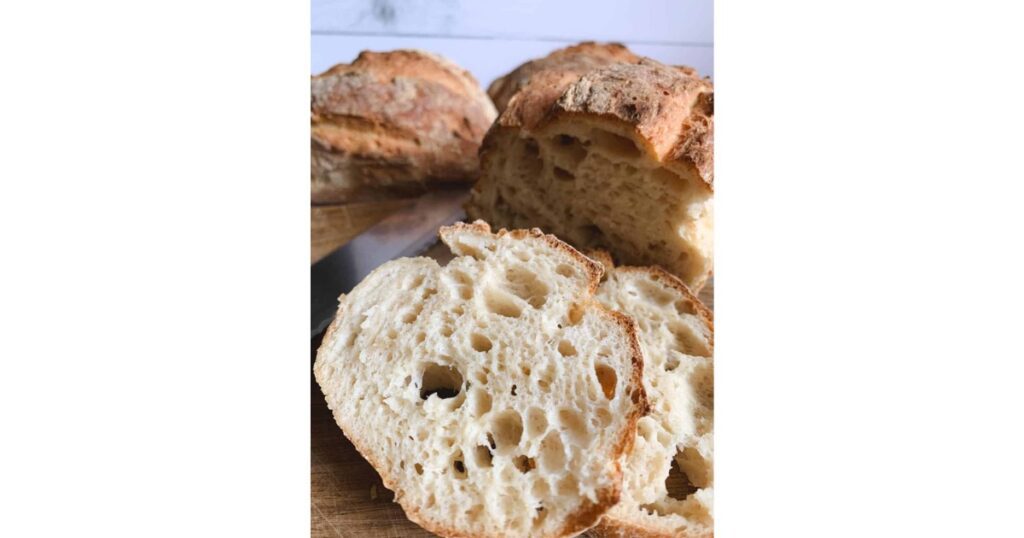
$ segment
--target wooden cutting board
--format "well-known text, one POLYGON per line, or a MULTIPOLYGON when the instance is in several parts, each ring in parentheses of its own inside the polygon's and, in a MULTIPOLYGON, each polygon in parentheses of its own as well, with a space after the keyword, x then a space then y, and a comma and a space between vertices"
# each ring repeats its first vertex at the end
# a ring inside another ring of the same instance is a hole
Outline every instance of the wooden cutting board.
MULTIPOLYGON (((335 423, 310 369, 311 393, 311 537, 316 538, 353 538, 357 537, 380 538, 410 538, 435 536, 409 521, 398 504, 393 502, 394 494, 384 487, 379 476, 369 463, 362 458, 335 423)), ((433 257, 443 264, 452 257, 443 244, 435 244, 425 255, 433 257)), ((713 308, 713 280, 700 292, 700 297, 709 308, 713 308)), ((311 355, 313 359, 320 342, 318 337, 311 342, 311 355)), ((363 230, 387 214, 381 209, 376 220, 364 225, 363 230)), ((360 233, 348 231, 349 239, 360 233)))

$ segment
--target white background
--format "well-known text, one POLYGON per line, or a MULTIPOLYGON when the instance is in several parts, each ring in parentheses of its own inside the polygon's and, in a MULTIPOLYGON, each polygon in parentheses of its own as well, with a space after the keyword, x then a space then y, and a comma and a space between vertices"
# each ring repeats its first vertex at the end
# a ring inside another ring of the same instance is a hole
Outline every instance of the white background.
MULTIPOLYGON (((5 3, 0 9, 0 47, 4 68, 0 115, 0 275, 0 536, 304 536, 309 530, 308 143, 309 10, 305 3, 183 2, 170 4, 128 2, 5 3)), ((1014 4, 989 2, 947 4, 879 1, 839 4, 779 0, 774 2, 721 2, 716 7, 716 537, 1022 536, 1020 483, 1024 483, 1022 307, 1024 303, 1020 149, 1024 86, 1014 51, 1024 49, 1014 4)))
POLYGON ((585 40, 624 42, 635 52, 672 65, 691 65, 702 75, 713 76, 713 6, 710 0, 685 1, 647 0, 628 2, 581 0, 553 1, 529 0, 516 2, 395 0, 312 0, 312 73, 319 73, 338 63, 350 63, 362 49, 378 51, 400 48, 419 48, 444 55, 473 73, 483 86, 527 60, 543 56, 553 50, 585 40))

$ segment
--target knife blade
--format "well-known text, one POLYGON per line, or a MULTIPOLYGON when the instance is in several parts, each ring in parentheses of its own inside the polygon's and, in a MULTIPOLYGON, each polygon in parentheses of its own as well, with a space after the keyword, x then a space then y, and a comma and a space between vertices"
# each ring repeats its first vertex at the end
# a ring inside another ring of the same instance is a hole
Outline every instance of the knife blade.
POLYGON ((311 266, 311 336, 315 337, 323 331, 334 318, 338 305, 337 300, 340 295, 348 292, 374 269, 385 262, 396 258, 414 256, 426 250, 437 238, 438 228, 466 218, 461 206, 469 197, 469 191, 465 189, 441 189, 424 194, 411 206, 385 218, 324 258, 311 266))

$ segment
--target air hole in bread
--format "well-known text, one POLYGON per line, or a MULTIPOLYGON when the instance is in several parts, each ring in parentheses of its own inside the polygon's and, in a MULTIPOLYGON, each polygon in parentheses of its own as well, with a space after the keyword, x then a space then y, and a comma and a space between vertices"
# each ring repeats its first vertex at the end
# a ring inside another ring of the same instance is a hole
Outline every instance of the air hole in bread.
POLYGON ((707 409, 713 409, 714 402, 713 389, 713 373, 711 365, 707 363, 696 366, 691 374, 690 384, 694 387, 698 403, 707 409))
POLYGON ((579 488, 577 480, 572 474, 568 473, 558 482, 558 494, 566 496, 570 496, 574 495, 578 492, 579 488))
POLYGON ((513 458, 513 465, 522 473, 527 473, 535 468, 535 463, 533 459, 528 457, 524 455, 520 455, 513 458))
POLYGON ((418 274, 413 277, 406 285, 405 289, 410 290, 417 288, 422 284, 424 280, 424 275, 418 274))
POLYGON ((695 447, 685 447, 682 451, 678 453, 673 463, 678 464, 679 468, 686 477, 689 483, 696 488, 703 488, 711 485, 711 466, 695 447))
POLYGON ((478 333, 474 333, 470 336, 472 348, 478 352, 486 352, 492 349, 492 341, 485 335, 478 333))
POLYGON ((475 388, 471 390, 471 407, 474 417, 480 417, 489 412, 492 406, 492 398, 486 391, 475 388))
POLYGON ((478 521, 481 515, 483 515, 484 510, 484 506, 479 504, 475 504, 469 509, 465 512, 469 520, 473 522, 478 521))
POLYGON ((486 308, 491 312, 505 317, 514 318, 520 317, 522 313, 521 307, 517 304, 513 296, 503 291, 493 288, 489 288, 484 293, 484 300, 486 308))
POLYGON ((596 413, 596 417, 598 421, 598 425, 601 427, 607 427, 611 424, 612 420, 612 416, 609 410, 603 408, 599 408, 596 413))
POLYGON ((677 194, 686 189, 687 183, 681 176, 663 168, 659 168, 650 172, 649 178, 654 181, 656 185, 664 186, 673 191, 672 194, 677 194))
POLYGON ((574 356, 577 354, 577 351, 573 344, 567 340, 561 340, 558 345, 558 350, 561 355, 565 357, 574 356))
POLYGON ((684 500, 699 489, 692 483, 688 474, 682 471, 676 460, 673 460, 665 483, 668 495, 670 497, 677 500, 684 500))
POLYGON ((441 335, 444 337, 450 337, 453 333, 453 329, 450 325, 446 325, 441 328, 441 335))
POLYGON ((571 442, 576 445, 582 447, 586 447, 589 443, 587 426, 579 412, 571 409, 560 409, 558 412, 559 423, 567 434, 571 442))
POLYGON ((594 129, 591 133, 591 138, 594 143, 591 147, 611 157, 634 159, 639 157, 641 153, 634 142, 628 138, 620 135, 599 129, 594 129))
POLYGON ((419 463, 415 463, 414 468, 415 471, 417 475, 422 475, 423 473, 423 468, 421 464, 419 463))
POLYGON ((501 413, 493 420, 491 431, 497 453, 506 453, 517 447, 520 442, 523 431, 522 419, 517 411, 510 409, 501 413))
POLYGON ((524 250, 515 250, 514 254, 520 261, 524 262, 528 262, 531 258, 530 253, 524 250))
POLYGON ((463 454, 461 450, 459 450, 454 454, 452 465, 454 473, 455 478, 461 480, 466 478, 468 474, 466 468, 463 458, 463 454))
POLYGON ((560 155, 564 155, 570 164, 574 166, 578 165, 587 155, 587 151, 582 142, 577 138, 573 136, 565 134, 561 134, 554 137, 557 145, 553 150, 560 155))
POLYGON ((568 325, 573 326, 577 325, 582 319, 584 311, 584 306, 579 304, 574 304, 570 306, 568 313, 568 325))
POLYGON ((452 251, 460 255, 467 255, 479 260, 483 260, 485 257, 484 251, 474 245, 469 244, 461 241, 455 241, 452 247, 452 251))
POLYGON ((427 288, 423 290, 421 297, 425 300, 437 293, 437 289, 435 288, 427 288))
POLYGON ((545 304, 549 290, 548 286, 541 281, 533 272, 526 268, 521 266, 511 267, 506 273, 506 278, 509 285, 509 291, 525 301, 535 308, 540 308, 545 304))
POLYGON ((686 300, 679 300, 675 302, 674 306, 678 314, 682 316, 689 315, 696 315, 696 309, 692 301, 686 300))
POLYGON ((416 304, 406 311, 403 315, 401 319, 404 324, 409 324, 415 321, 419 316, 423 308, 423 304, 416 304))
POLYGON ((595 364, 595 373, 603 394, 609 401, 615 397, 617 380, 617 376, 614 369, 602 363, 595 364))
POLYGON ((540 463, 542 470, 548 473, 555 473, 564 471, 566 460, 565 450, 558 431, 550 431, 541 442, 539 452, 540 463))
POLYGON ((546 432, 548 427, 548 422, 544 410, 537 407, 531 407, 527 413, 526 431, 529 439, 533 439, 538 438, 546 432))
POLYGON ((456 396, 460 393, 463 382, 463 378, 460 372, 451 366, 444 366, 431 362, 425 364, 421 375, 420 392, 420 397, 423 401, 435 395, 439 398, 444 399, 452 398, 456 396))
POLYGON ((641 293, 648 301, 661 305, 666 305, 672 300, 673 295, 663 289, 654 283, 647 280, 638 280, 635 283, 641 293))
POLYGON ((577 242, 583 245, 590 245, 594 247, 601 247, 603 244, 604 232, 597 226, 592 224, 588 224, 579 227, 577 230, 575 235, 579 238, 577 242))
POLYGON ((517 139, 510 151, 518 153, 518 158, 512 158, 527 177, 540 177, 543 167, 543 160, 541 159, 538 145, 536 141, 529 138, 517 139))
POLYGON ((517 385, 513 384, 511 388, 511 396, 516 396, 517 385))
POLYGON ((556 273, 564 277, 569 278, 575 278, 576 274, 575 270, 571 266, 567 264, 559 264, 556 268, 556 273))
POLYGON ((572 181, 576 177, 570 172, 560 167, 555 166, 557 167, 553 167, 553 176, 557 179, 564 181, 572 181))
POLYGON ((474 449, 474 464, 479 468, 490 468, 493 464, 493 456, 489 447, 482 445, 477 445, 474 449))
POLYGON ((668 329, 673 335, 675 339, 675 348, 680 352, 688 355, 692 355, 704 357, 708 357, 712 354, 706 342, 695 334, 693 330, 687 325, 680 323, 673 323, 668 325, 668 329))

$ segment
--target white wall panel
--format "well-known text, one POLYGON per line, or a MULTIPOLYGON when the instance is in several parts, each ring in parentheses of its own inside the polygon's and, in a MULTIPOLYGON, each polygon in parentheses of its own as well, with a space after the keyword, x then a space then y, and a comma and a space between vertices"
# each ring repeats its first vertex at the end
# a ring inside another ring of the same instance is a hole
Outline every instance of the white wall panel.
MULTIPOLYGON (((506 73, 526 60, 543 56, 552 50, 572 43, 566 42, 455 38, 333 35, 312 35, 311 73, 319 73, 338 63, 349 62, 362 50, 389 50, 399 48, 418 48, 441 54, 473 73, 485 88, 493 79, 506 73)), ((635 52, 672 65, 688 65, 697 69, 701 75, 713 76, 713 48, 708 46, 669 45, 625 42, 635 52)))
POLYGON ((713 42, 713 0, 707 0, 460 0, 312 0, 312 29, 314 34, 354 34, 468 37, 537 40, 579 41, 584 39, 671 44, 709 44, 713 42))

